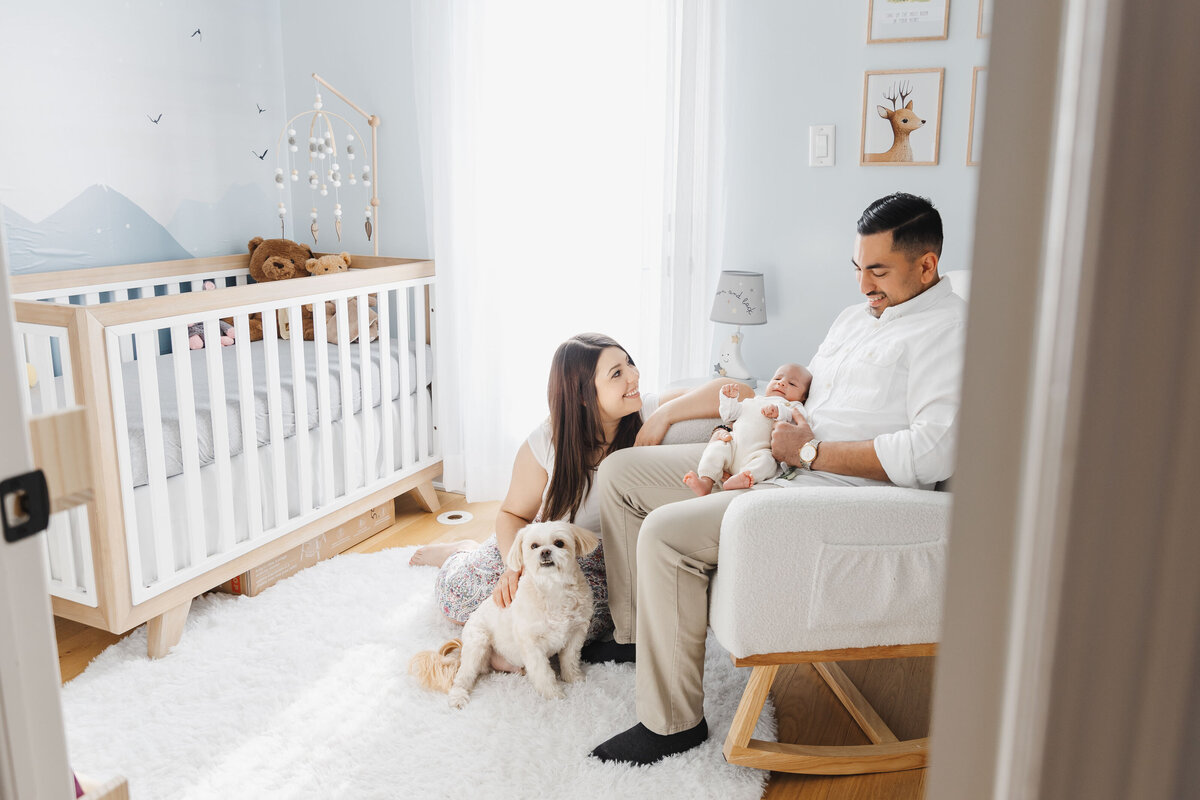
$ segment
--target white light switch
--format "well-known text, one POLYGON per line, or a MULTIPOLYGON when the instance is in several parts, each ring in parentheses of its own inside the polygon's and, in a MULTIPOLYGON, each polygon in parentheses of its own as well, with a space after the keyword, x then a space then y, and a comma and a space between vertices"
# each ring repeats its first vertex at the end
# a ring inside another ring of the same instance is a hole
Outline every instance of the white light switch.
POLYGON ((815 125, 810 127, 809 160, 809 166, 833 166, 835 162, 835 125, 815 125))

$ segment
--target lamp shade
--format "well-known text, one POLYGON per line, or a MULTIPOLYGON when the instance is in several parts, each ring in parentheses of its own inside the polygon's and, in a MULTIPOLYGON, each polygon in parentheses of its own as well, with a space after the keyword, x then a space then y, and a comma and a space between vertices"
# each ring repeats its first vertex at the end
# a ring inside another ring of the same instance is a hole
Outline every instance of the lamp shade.
POLYGON ((765 307, 764 280, 762 273, 748 271, 729 270, 721 272, 710 316, 711 321, 736 325, 758 325, 767 323, 765 307))

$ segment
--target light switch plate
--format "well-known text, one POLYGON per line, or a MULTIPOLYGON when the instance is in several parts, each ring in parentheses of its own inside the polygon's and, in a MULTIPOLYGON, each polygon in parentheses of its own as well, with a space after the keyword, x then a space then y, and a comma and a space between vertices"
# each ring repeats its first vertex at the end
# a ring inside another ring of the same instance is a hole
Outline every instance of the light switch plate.
POLYGON ((835 125, 829 124, 827 125, 814 125, 809 128, 810 137, 809 146, 809 166, 833 166, 835 162, 835 125))

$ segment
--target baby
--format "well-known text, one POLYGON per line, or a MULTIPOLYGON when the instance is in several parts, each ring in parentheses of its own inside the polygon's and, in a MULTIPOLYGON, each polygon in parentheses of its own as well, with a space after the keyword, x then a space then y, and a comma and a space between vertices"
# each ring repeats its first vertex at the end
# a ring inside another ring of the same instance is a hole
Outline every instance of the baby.
POLYGON ((733 426, 729 431, 707 445, 696 470, 688 472, 682 480, 698 497, 711 493, 714 483, 722 479, 727 470, 732 475, 722 483, 723 490, 744 489, 775 476, 780 471, 771 451, 771 433, 776 420, 781 418, 798 423, 803 417, 801 404, 807 397, 813 375, 805 367, 795 364, 784 364, 777 369, 763 397, 749 397, 739 403, 737 383, 722 386, 719 410, 722 421, 733 426))

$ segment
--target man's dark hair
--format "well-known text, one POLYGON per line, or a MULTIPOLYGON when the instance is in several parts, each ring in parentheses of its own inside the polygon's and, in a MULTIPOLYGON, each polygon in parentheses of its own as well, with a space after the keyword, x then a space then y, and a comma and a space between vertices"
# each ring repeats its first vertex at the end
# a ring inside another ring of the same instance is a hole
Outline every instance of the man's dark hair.
POLYGON ((875 201, 865 209, 857 224, 857 234, 865 236, 891 231, 893 240, 893 250, 902 251, 910 260, 914 260, 931 250, 940 258, 943 240, 943 229, 940 214, 928 199, 903 192, 897 192, 875 201))

